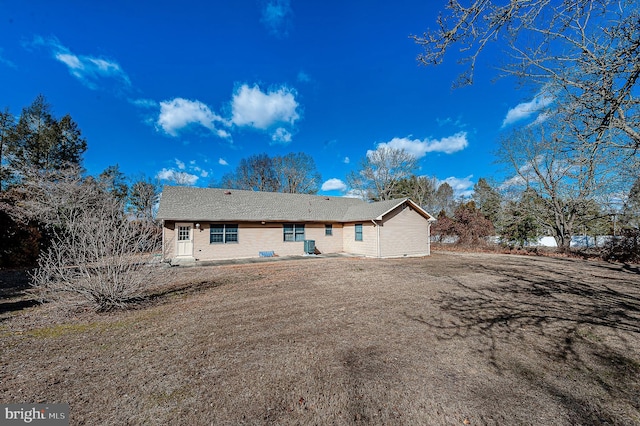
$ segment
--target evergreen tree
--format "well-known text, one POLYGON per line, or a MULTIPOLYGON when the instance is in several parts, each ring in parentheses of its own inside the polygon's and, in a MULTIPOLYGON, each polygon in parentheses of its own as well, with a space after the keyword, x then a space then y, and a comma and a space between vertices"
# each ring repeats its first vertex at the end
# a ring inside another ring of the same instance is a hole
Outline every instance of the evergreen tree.
POLYGON ((509 201, 505 208, 504 220, 502 220, 500 232, 502 240, 508 243, 514 243, 520 246, 526 246, 529 242, 536 241, 543 231, 539 225, 540 221, 535 216, 537 210, 534 206, 539 203, 538 196, 533 189, 529 188, 523 192, 517 201, 509 201))
POLYGON ((129 194, 129 188, 126 181, 126 176, 120 170, 117 164, 116 165, 107 167, 98 177, 98 182, 102 189, 108 192, 119 202, 125 202, 129 194))
POLYGON ((437 179, 424 176, 417 176, 413 175, 408 178, 401 179, 397 184, 392 194, 392 198, 403 198, 407 197, 411 199, 431 214, 436 214, 436 205, 435 198, 437 183, 437 179))
POLYGON ((501 208, 501 194, 493 187, 489 183, 486 179, 480 178, 474 186, 474 192, 473 199, 480 212, 496 226, 498 225, 501 208))
POLYGON ((7 167, 7 162, 9 143, 9 136, 13 133, 15 125, 15 119, 7 107, 4 111, 0 112, 0 193, 4 188, 3 183, 10 177, 10 173, 7 167))
POLYGON ((138 219, 153 222, 155 217, 155 208, 159 201, 160 192, 157 184, 150 180, 142 178, 132 184, 129 197, 129 211, 135 215, 138 219))
POLYGON ((44 96, 39 95, 30 106, 24 108, 15 127, 8 137, 9 152, 8 165, 14 174, 13 179, 19 181, 23 175, 31 171, 38 171, 36 172, 59 170, 72 166, 79 166, 87 146, 86 140, 82 138, 79 128, 69 115, 65 115, 60 121, 56 120, 51 113, 51 109, 44 96))
POLYGON ((627 228, 638 230, 640 230, 640 176, 635 181, 631 188, 623 209, 622 221, 622 225, 627 228))

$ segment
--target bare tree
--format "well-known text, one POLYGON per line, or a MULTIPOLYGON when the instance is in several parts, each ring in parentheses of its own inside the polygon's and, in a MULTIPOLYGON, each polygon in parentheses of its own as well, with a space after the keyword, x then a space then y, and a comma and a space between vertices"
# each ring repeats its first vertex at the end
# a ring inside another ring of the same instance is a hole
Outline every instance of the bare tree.
POLYGON ((259 191, 277 192, 278 188, 278 180, 273 165, 273 160, 266 154, 260 154, 241 160, 235 171, 222 177, 221 186, 229 188, 259 191))
POLYGON ((516 130, 502 139, 499 154, 501 161, 516 172, 515 176, 503 184, 506 187, 519 188, 521 192, 527 191, 530 195, 527 206, 539 222, 555 239, 560 250, 568 250, 578 221, 587 221, 594 201, 605 203, 608 195, 617 192, 618 175, 614 169, 615 165, 611 160, 615 153, 603 146, 594 146, 577 149, 572 141, 557 139, 561 137, 566 137, 562 131, 557 133, 549 126, 538 125, 516 130))
MULTIPOLYGON (((640 4, 635 0, 568 0, 560 2, 549 0, 510 0, 506 2, 487 0, 472 0, 466 5, 457 0, 451 0, 438 21, 438 27, 434 30, 412 38, 426 50, 417 58, 421 63, 433 65, 441 63, 446 54, 456 46, 465 55, 461 61, 469 66, 460 77, 458 84, 472 84, 477 57, 489 43, 496 41, 506 45, 511 56, 501 70, 538 85, 555 101, 554 107, 563 117, 570 134, 581 136, 572 142, 591 145, 604 144, 625 150, 632 149, 632 161, 640 145, 640 108, 638 79, 640 75, 640 4)), ((630 159, 623 156, 618 157, 618 161, 630 159)))
POLYGON ((153 271, 149 266, 153 253, 160 250, 157 226, 150 226, 145 222, 132 220, 124 214, 124 205, 110 193, 101 189, 94 181, 82 179, 78 169, 68 169, 60 172, 43 174, 30 176, 24 182, 23 189, 32 195, 27 199, 27 212, 46 224, 51 240, 49 248, 40 256, 37 268, 32 277, 34 287, 43 300, 71 300, 68 296, 75 296, 90 302, 99 310, 107 310, 124 305, 142 294, 143 289, 153 280, 153 271))
POLYGON ((158 183, 149 179, 144 178, 140 178, 132 184, 129 196, 128 209, 137 219, 146 221, 152 224, 155 220, 155 214, 157 206, 159 202, 160 194, 160 189, 158 183))
POLYGON ((351 172, 347 177, 348 184, 352 189, 365 194, 367 198, 375 200, 385 200, 392 199, 398 185, 402 180, 410 178, 417 167, 418 163, 416 157, 401 149, 397 149, 386 146, 380 146, 375 150, 368 151, 366 157, 362 160, 360 168, 357 172, 351 172))
POLYGON ((282 156, 270 157, 266 154, 255 155, 241 160, 235 171, 224 175, 218 185, 222 187, 258 191, 316 194, 318 190, 321 177, 318 172, 313 158, 303 153, 292 153, 282 156))
POLYGON ((317 170, 315 162, 313 158, 303 153, 290 153, 284 156, 277 156, 272 159, 272 164, 278 183, 279 191, 287 193, 298 193, 315 194, 318 192, 321 176, 317 170))
POLYGON ((453 215, 456 205, 453 188, 446 182, 442 182, 438 187, 436 191, 434 202, 434 211, 437 211, 439 215, 443 211, 449 217, 453 215))

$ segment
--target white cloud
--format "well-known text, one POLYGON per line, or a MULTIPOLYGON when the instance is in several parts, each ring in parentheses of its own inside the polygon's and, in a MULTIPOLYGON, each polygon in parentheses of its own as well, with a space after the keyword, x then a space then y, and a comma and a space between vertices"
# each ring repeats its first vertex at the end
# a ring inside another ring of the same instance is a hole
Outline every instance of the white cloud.
POLYGON ((221 138, 226 139, 230 138, 231 136, 231 134, 225 130, 221 129, 217 129, 215 133, 221 138))
POLYGON ((344 164, 348 164, 350 163, 350 159, 348 156, 344 158, 343 162, 344 164))
POLYGON ((463 123, 461 119, 462 118, 458 118, 454 119, 452 117, 448 117, 443 119, 441 118, 436 118, 436 120, 437 124, 441 127, 450 125, 459 128, 463 128, 467 127, 467 124, 463 123))
POLYGON ((140 99, 129 99, 129 103, 130 103, 138 107, 151 109, 149 108, 157 108, 159 103, 154 100, 150 99, 138 98, 140 99))
POLYGON ((345 191, 347 188, 346 184, 341 180, 336 178, 333 178, 326 181, 322 184, 321 189, 323 191, 330 191, 334 190, 345 191))
POLYGON ((231 121, 238 126, 248 126, 263 130, 265 130, 277 123, 286 123, 293 125, 300 117, 297 111, 298 103, 295 99, 296 91, 285 86, 280 87, 276 90, 271 90, 267 93, 262 92, 258 85, 250 87, 245 83, 236 90, 231 100, 232 116, 231 121))
POLYGON ((219 158, 218 163, 220 165, 227 166, 228 164, 228 162, 222 158, 219 158))
POLYGON ((132 85, 128 76, 117 62, 113 60, 87 55, 78 55, 73 53, 66 47, 53 37, 46 39, 36 36, 31 44, 37 46, 45 46, 50 49, 55 59, 67 66, 69 72, 88 88, 95 90, 99 88, 101 82, 105 79, 113 79, 126 86, 132 85))
POLYGON ((3 50, 4 49, 0 48, 0 63, 1 63, 11 68, 17 69, 17 66, 11 61, 3 56, 3 50))
POLYGON ((502 183, 499 188, 500 189, 502 190, 521 186, 526 184, 526 180, 521 176, 519 175, 515 175, 513 176, 502 183))
POLYGON ((388 142, 378 144, 378 148, 385 147, 396 149, 402 149, 420 159, 430 152, 441 152, 449 154, 465 149, 468 145, 467 132, 459 132, 451 136, 440 139, 424 139, 424 140, 404 138, 394 138, 388 142))
POLYGON ((156 179, 162 180, 169 181, 179 185, 194 185, 200 177, 186 172, 170 169, 164 168, 156 174, 156 179))
POLYGON ((367 199, 367 195, 366 191, 358 190, 354 189, 350 189, 345 193, 342 196, 346 198, 355 198, 365 200, 367 199))
POLYGON ((267 30, 273 35, 280 37, 287 36, 291 24, 292 10, 290 4, 290 0, 269 0, 263 3, 261 21, 267 30))
MULTIPOLYGON (((198 165, 196 160, 182 161, 178 158, 174 158, 175 167, 169 168, 164 168, 156 174, 157 179, 168 181, 175 184, 182 185, 194 185, 200 177, 205 178, 210 176, 210 170, 203 169, 198 165)), ((204 163, 208 162, 206 158, 204 163)))
POLYGON ((292 140, 292 136, 291 132, 284 128, 280 127, 275 130, 272 134, 272 143, 275 144, 280 144, 284 145, 289 144, 292 140))
POLYGON ((471 196, 474 192, 473 188, 474 184, 471 179, 474 175, 470 175, 463 178, 458 178, 452 176, 438 182, 438 186, 446 182, 451 186, 454 191, 454 196, 459 197, 467 197, 471 196))
POLYGON ((70 54, 63 53, 59 53, 54 56, 58 61, 62 62, 75 72, 75 70, 81 70, 83 67, 83 65, 78 57, 74 55, 70 54))
POLYGON ((518 105, 508 111, 506 116, 503 121, 502 128, 521 120, 526 119, 537 112, 545 108, 553 102, 554 98, 548 94, 540 93, 534 97, 531 101, 518 104, 518 105))
POLYGON ((172 100, 160 102, 160 112, 157 123, 166 133, 172 136, 177 136, 177 131, 192 124, 199 124, 215 133, 219 136, 224 137, 228 136, 227 132, 223 130, 222 132, 215 128, 214 123, 219 122, 225 123, 224 119, 215 113, 205 104, 199 101, 194 101, 182 98, 176 98, 172 100))

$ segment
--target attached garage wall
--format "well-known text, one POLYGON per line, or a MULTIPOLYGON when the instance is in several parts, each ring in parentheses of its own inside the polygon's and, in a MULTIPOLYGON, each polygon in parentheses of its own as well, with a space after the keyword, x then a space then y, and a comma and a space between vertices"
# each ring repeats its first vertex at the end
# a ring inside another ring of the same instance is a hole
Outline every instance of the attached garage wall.
POLYGON ((430 254, 429 222, 409 205, 404 204, 385 216, 380 228, 381 252, 381 257, 425 256, 430 254))

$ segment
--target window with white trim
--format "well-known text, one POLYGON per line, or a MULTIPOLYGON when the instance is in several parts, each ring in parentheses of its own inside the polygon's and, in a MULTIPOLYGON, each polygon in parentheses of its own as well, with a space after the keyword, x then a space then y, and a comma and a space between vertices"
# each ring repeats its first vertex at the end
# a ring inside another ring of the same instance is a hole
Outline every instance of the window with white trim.
POLYGON ((361 224, 355 224, 355 241, 363 241, 363 225, 361 224))
POLYGON ((210 244, 215 244, 238 243, 238 224, 211 224, 210 227, 210 244))
POLYGON ((283 241, 287 242, 298 241, 304 241, 305 237, 305 224, 283 224, 283 241))
POLYGON ((332 236, 332 224, 325 224, 325 236, 332 236))

